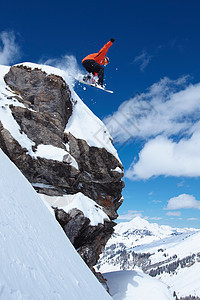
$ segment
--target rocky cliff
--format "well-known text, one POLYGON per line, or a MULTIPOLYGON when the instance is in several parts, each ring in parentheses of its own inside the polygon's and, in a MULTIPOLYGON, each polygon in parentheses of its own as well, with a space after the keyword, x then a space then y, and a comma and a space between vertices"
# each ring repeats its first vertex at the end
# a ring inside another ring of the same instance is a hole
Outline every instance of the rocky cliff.
POLYGON ((103 124, 83 103, 62 77, 60 71, 53 68, 30 64, 24 64, 15 66, 1 68, 0 91, 0 147, 28 179, 44 200, 48 202, 54 210, 56 218, 75 247, 90 268, 95 265, 103 248, 113 232, 114 224, 113 220, 117 218, 117 210, 122 202, 121 192, 124 185, 122 180, 123 172, 123 167, 112 144, 112 140, 103 124))

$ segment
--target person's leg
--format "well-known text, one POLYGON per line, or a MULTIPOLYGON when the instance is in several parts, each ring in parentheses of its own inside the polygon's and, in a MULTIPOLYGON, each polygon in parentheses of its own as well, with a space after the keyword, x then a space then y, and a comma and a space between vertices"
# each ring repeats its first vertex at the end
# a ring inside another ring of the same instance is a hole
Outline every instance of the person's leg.
POLYGON ((98 82, 98 84, 102 86, 103 86, 104 73, 104 69, 102 65, 98 73, 98 79, 99 77, 98 82))
POLYGON ((85 62, 84 60, 82 64, 86 70, 90 73, 93 73, 93 63, 96 61, 92 60, 85 60, 85 62))
POLYGON ((93 60, 86 60, 82 63, 84 67, 89 73, 98 73, 98 84, 103 85, 104 74, 104 70, 103 66, 102 66, 98 63, 93 60))

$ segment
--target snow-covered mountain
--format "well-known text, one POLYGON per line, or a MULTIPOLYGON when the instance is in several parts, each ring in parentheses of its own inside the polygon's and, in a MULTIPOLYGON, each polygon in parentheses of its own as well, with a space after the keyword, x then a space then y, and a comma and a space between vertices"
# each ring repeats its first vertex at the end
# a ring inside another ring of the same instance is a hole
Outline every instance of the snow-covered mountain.
POLYGON ((175 294, 179 297, 185 297, 190 295, 200 297, 200 230, 187 228, 172 228, 169 226, 160 226, 155 223, 150 223, 146 220, 136 216, 132 221, 118 224, 115 228, 115 232, 108 242, 96 268, 102 272, 121 270, 133 270, 139 268, 144 272, 158 279, 167 284, 170 288, 171 292, 175 294))
MULTIPOLYGON (((123 167, 112 144, 112 140, 102 122, 94 116, 74 92, 67 74, 53 68, 29 64, 26 64, 11 68, 4 66, 0 67, 0 146, 5 153, 0 149, 0 206, 0 299, 13 300, 67 299, 74 300, 112 299, 77 253, 64 233, 65 231, 81 255, 90 266, 95 262, 101 250, 111 234, 113 225, 112 221, 117 215, 116 211, 122 202, 120 196, 123 185, 121 180, 123 167), (54 218, 54 212, 64 230, 60 226, 54 218), (43 193, 41 198, 32 187, 43 193), (70 88, 65 84, 63 77, 68 83, 70 88)), ((168 300, 173 299, 166 285, 140 271, 105 273, 113 299, 124 300, 130 299, 137 300, 168 300), (151 287, 151 298, 149 298, 149 291, 151 287)))

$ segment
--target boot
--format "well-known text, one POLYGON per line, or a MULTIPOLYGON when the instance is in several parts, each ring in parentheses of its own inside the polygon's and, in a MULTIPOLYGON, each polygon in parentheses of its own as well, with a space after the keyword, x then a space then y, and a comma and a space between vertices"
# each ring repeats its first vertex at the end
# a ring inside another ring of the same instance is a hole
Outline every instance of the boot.
POLYGON ((88 82, 91 80, 91 75, 87 74, 89 75, 85 75, 83 78, 83 81, 88 82))

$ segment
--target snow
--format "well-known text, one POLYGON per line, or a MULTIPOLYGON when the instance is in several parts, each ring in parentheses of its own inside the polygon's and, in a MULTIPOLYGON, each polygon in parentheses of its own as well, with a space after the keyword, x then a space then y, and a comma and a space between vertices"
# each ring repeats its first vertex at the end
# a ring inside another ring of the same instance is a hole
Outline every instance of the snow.
POLYGON ((43 200, 47 202, 50 206, 57 207, 64 210, 64 211, 68 213, 71 209, 76 208, 82 211, 86 217, 90 219, 90 223, 93 227, 94 226, 98 225, 98 223, 104 223, 104 220, 109 220, 109 218, 105 212, 104 213, 103 208, 94 201, 88 197, 87 197, 80 192, 79 193, 71 195, 57 196, 49 196, 42 194, 40 195, 42 199, 43 200))
POLYGON ((173 298, 171 294, 166 285, 158 280, 151 277, 141 272, 137 271, 119 271, 115 272, 105 273, 102 275, 107 279, 107 283, 110 289, 111 297, 112 295, 113 300, 153 300, 172 300, 173 298))
POLYGON ((160 226, 155 223, 150 223, 146 220, 141 218, 141 217, 138 216, 134 218, 129 222, 120 223, 118 226, 118 232, 121 233, 126 231, 132 228, 133 229, 142 229, 150 231, 155 235, 159 237, 161 237, 169 235, 173 233, 175 231, 169 226, 162 225, 160 226))
POLYGON ((119 173, 123 173, 123 170, 121 168, 117 167, 115 169, 111 169, 111 171, 118 172, 119 173))
POLYGON ((39 146, 38 144, 37 150, 32 156, 36 158, 39 157, 43 157, 43 158, 61 161, 62 163, 64 156, 67 156, 68 160, 68 163, 70 163, 70 165, 77 169, 80 169, 78 168, 78 164, 76 161, 68 152, 63 149, 56 147, 52 145, 46 145, 40 144, 39 146))
POLYGON ((164 282, 169 286, 170 286, 171 291, 176 291, 176 293, 179 298, 191 294, 194 296, 196 296, 200 297, 200 262, 196 263, 188 268, 184 268, 177 271, 179 272, 175 274, 172 275, 174 276, 169 276, 169 274, 163 274, 161 279, 164 282))
POLYGON ((96 117, 92 112, 81 100, 75 93, 73 98, 78 102, 74 106, 72 115, 69 120, 67 126, 66 124, 65 132, 69 132, 77 138, 85 140, 91 146, 102 148, 104 148, 113 155, 119 160, 117 152, 112 143, 112 139, 106 127, 101 120, 96 117))
POLYGON ((21 299, 25 300, 61 299, 69 299, 78 300, 83 299, 87 300, 98 299, 111 299, 111 298, 82 260, 73 247, 55 219, 50 213, 41 200, 39 196, 21 173, 0 149, 0 206, 1 204, 0 216, 0 298, 8 300, 17 300, 21 299))
MULTIPOLYGON (((200 240, 200 231, 198 232, 194 231, 190 231, 190 232, 179 234, 181 235, 175 236, 170 236, 148 244, 144 244, 136 247, 134 249, 135 252, 146 252, 155 253, 156 250, 160 248, 164 248, 167 255, 168 256, 172 256, 178 253, 178 257, 181 259, 193 253, 198 253, 200 248, 200 242, 196 242, 200 240)), ((154 263, 158 261, 157 255, 151 257, 151 261, 154 263)), ((165 258, 162 253, 162 260, 165 260, 165 258)))
MULTIPOLYGON (((117 234, 117 236, 113 236, 109 243, 115 241, 116 244, 119 240, 125 244, 127 248, 134 247, 134 251, 139 251, 144 248, 144 245, 148 245, 145 251, 149 252, 148 251, 150 243, 158 241, 154 244, 156 248, 159 244, 162 249, 162 244, 164 243, 164 239, 169 237, 168 242, 172 239, 173 241, 173 235, 179 235, 184 234, 189 235, 198 231, 198 229, 190 228, 173 228, 169 226, 163 225, 159 225, 156 223, 151 223, 141 217, 137 216, 128 222, 121 222, 115 226, 115 231, 117 234), (149 231, 151 235, 143 234, 142 240, 140 230, 149 231), (134 231, 139 230, 139 235, 134 231), (142 248, 136 248, 140 246, 142 244, 142 248)), ((175 241, 176 239, 179 237, 175 237, 175 241)), ((182 235, 183 239, 184 235, 182 235)))
POLYGON ((192 296, 200 296, 200 283, 199 285, 200 279, 200 263, 195 264, 189 268, 180 269, 178 273, 173 275, 174 276, 169 276, 169 274, 166 274, 166 276, 163 276, 162 280, 171 287, 171 291, 176 290, 179 297, 183 297, 189 294, 192 294, 192 296))

